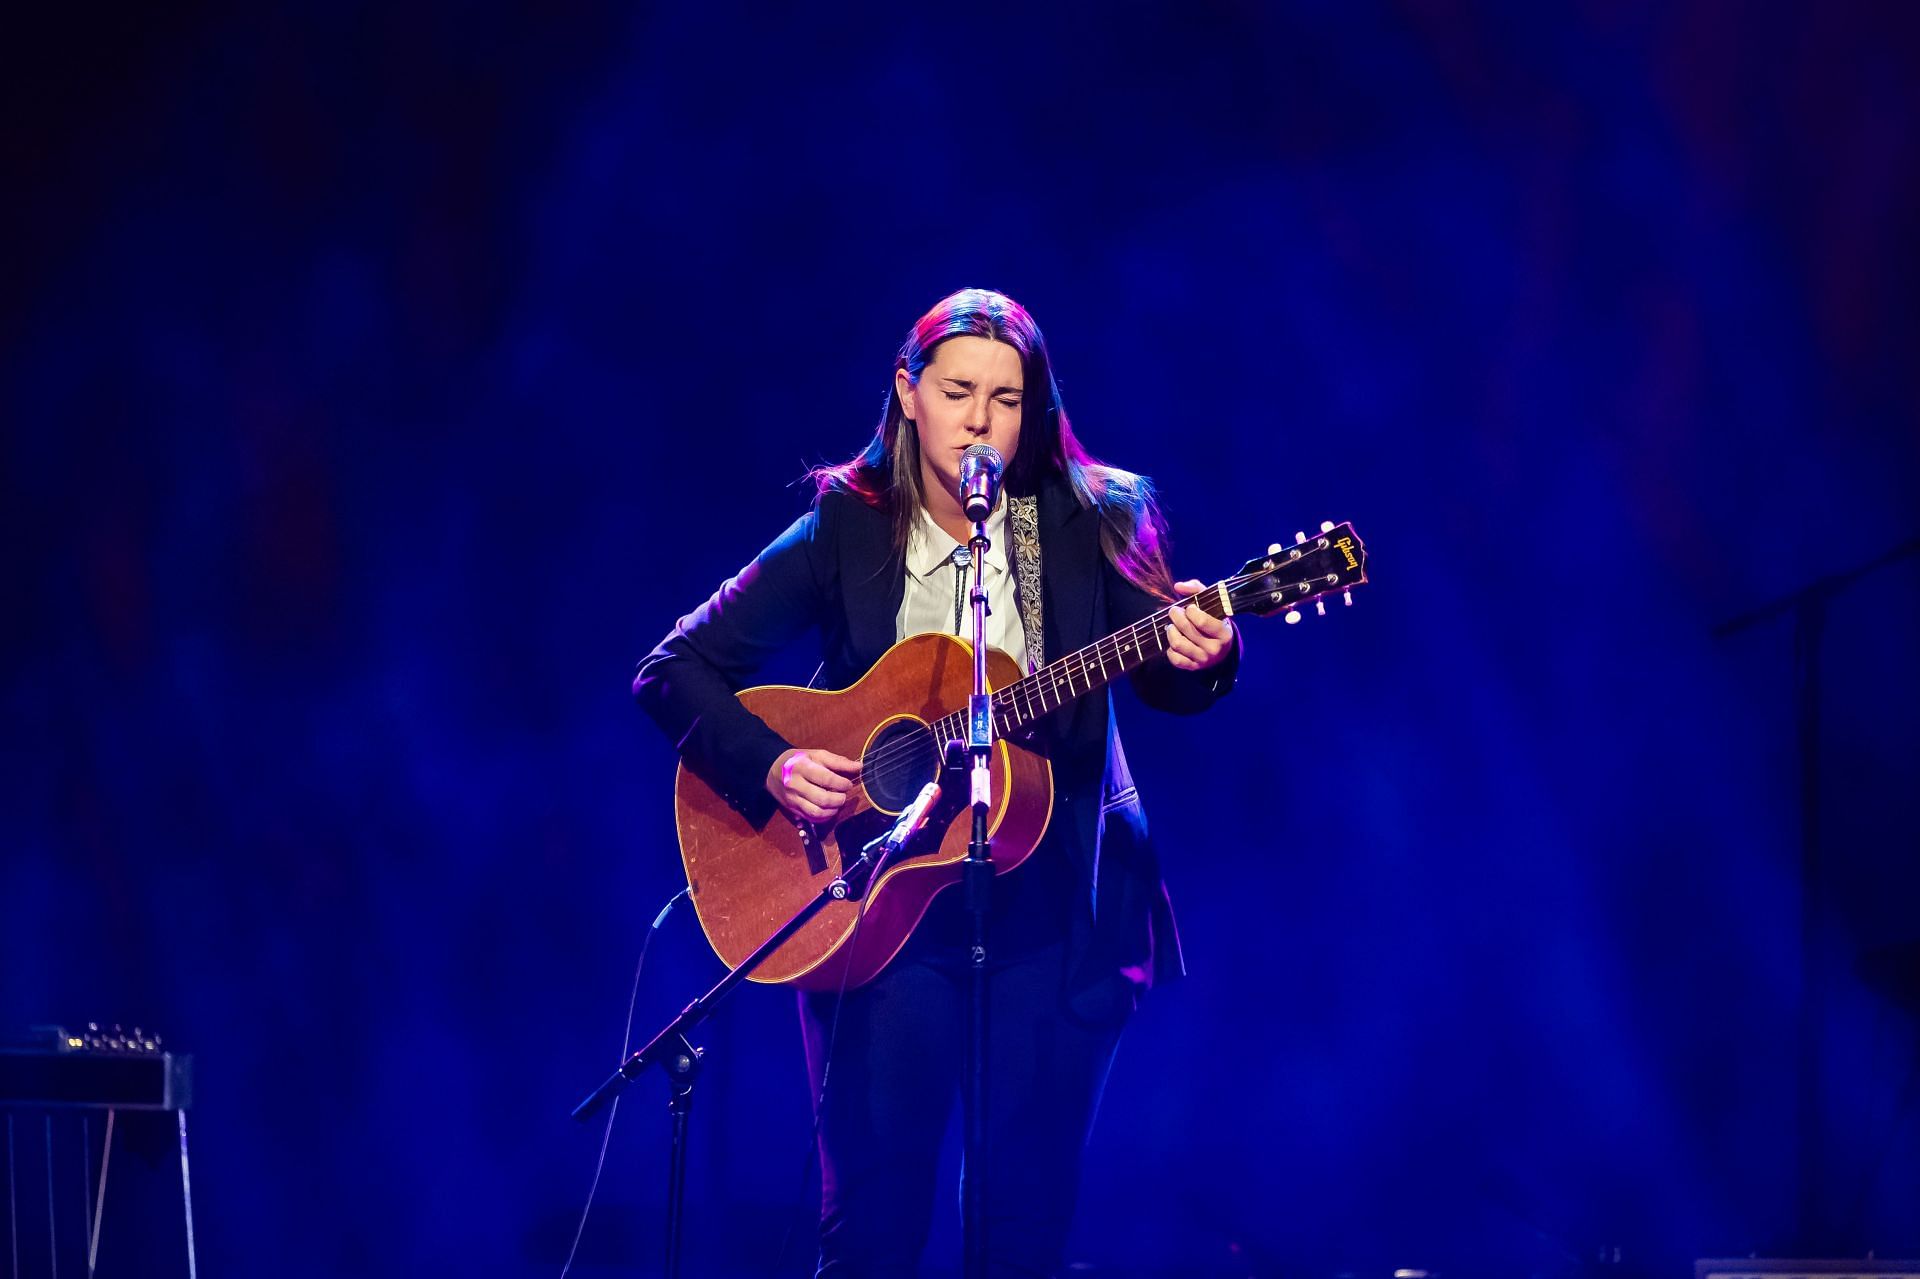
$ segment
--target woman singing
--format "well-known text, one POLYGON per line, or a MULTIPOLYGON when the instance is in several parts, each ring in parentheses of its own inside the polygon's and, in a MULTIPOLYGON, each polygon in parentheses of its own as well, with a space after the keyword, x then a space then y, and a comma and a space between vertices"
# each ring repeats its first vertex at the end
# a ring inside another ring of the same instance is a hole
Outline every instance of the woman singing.
MULTIPOLYGON (((765 660, 809 629, 818 632, 827 687, 850 686, 898 640, 923 632, 967 633, 955 555, 971 535, 957 495, 962 450, 984 441, 1007 459, 1003 494, 987 520, 988 641, 1028 670, 1159 611, 1166 616, 1168 658, 1130 676, 1146 705, 1181 714, 1202 711, 1231 688, 1239 650, 1232 623, 1171 602, 1202 589, 1198 581, 1172 582, 1162 520, 1144 478, 1093 460, 1068 425, 1039 328, 1023 307, 998 292, 968 288, 941 300, 913 326, 895 361, 883 416, 869 445, 848 463, 816 469, 813 507, 641 661, 634 694, 694 769, 751 820, 830 821, 860 783, 860 762, 775 733, 734 698, 765 660)), ((1106 691, 1099 690, 1040 720, 1037 747, 1052 763, 1056 802, 1045 838, 1024 864, 995 880, 991 912, 987 1233, 997 1273, 1050 1276, 1059 1269, 1077 1192, 1082 1152, 1121 1029, 1143 990, 1182 971, 1177 934, 1106 691)), ((873 981, 845 993, 832 1043, 832 1082, 819 1115, 823 1189, 820 1277, 913 1275, 931 1223, 939 1147, 960 1090, 968 984, 967 922, 960 892, 938 896, 905 948, 873 981)), ((837 994, 802 993, 799 1011, 815 1095, 819 1096, 837 994)))

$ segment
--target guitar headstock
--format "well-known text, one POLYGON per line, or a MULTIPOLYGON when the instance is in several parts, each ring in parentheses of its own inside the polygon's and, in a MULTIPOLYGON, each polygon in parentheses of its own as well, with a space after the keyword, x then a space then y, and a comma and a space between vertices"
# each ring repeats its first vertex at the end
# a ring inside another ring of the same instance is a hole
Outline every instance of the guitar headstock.
POLYGON ((1266 616, 1284 610, 1289 624, 1300 620, 1299 606, 1312 601, 1323 614, 1325 597, 1339 593, 1351 605, 1351 588, 1366 583, 1366 547, 1350 523, 1333 524, 1324 522, 1317 538, 1297 533, 1294 545, 1272 544, 1267 555, 1248 561, 1238 574, 1222 583, 1234 612, 1266 616))

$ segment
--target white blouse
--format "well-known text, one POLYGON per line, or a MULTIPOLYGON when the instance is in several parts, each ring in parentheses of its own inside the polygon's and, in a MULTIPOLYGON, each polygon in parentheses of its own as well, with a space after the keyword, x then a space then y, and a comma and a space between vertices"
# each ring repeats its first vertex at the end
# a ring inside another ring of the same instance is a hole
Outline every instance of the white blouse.
MULTIPOLYGON (((952 557, 964 547, 937 525, 923 506, 909 536, 906 560, 906 585, 896 622, 896 641, 920 633, 939 632, 970 638, 972 625, 967 596, 972 570, 959 568, 952 557)), ((988 598, 987 639, 990 648, 998 648, 1010 655, 1024 673, 1028 668, 1025 639, 1016 598, 1007 505, 1003 495, 986 522, 989 543, 984 574, 988 598)))

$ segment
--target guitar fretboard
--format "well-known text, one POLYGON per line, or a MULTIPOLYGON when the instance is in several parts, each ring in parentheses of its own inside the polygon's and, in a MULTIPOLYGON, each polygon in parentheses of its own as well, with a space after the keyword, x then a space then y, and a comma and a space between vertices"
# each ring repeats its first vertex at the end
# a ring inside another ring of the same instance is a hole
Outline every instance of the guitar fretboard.
MULTIPOLYGON (((1170 608, 1162 608, 1131 625, 1056 660, 1007 687, 994 691, 991 698, 997 736, 1020 732, 1041 717, 1166 653, 1170 608)), ((967 713, 961 708, 930 725, 934 741, 967 740, 967 713)), ((1194 602, 1215 618, 1228 615, 1219 586, 1212 586, 1184 602, 1194 602)))

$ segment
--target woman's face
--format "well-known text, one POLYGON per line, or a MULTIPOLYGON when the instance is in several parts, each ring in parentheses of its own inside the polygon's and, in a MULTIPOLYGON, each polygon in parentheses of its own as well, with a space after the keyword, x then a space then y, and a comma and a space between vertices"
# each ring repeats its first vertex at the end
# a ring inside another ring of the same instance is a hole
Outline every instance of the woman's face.
POLYGON ((977 443, 991 444, 1010 465, 1018 446, 1022 421, 1023 369, 1018 351, 1010 345, 975 336, 958 336, 941 343, 916 383, 903 369, 896 372, 896 389, 904 410, 916 430, 920 451, 921 480, 930 506, 952 504, 957 512, 960 456, 967 447, 977 443))

